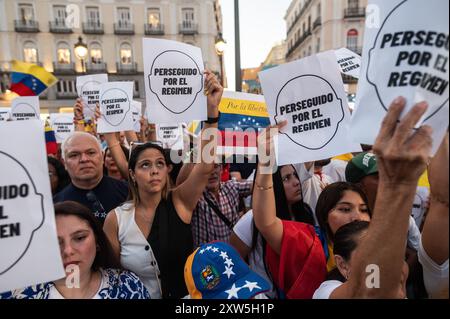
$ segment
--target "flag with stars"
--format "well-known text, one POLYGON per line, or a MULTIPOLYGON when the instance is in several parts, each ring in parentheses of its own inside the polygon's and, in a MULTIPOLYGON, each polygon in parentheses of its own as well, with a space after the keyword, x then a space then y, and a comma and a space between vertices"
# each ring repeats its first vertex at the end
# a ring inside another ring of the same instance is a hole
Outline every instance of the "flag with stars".
POLYGON ((264 97, 260 95, 242 93, 225 91, 219 106, 220 115, 219 126, 220 135, 217 152, 222 155, 235 155, 244 154, 253 155, 257 154, 257 136, 259 132, 270 124, 269 116, 265 102, 264 97))
POLYGON ((20 61, 13 60, 12 62, 11 85, 10 90, 16 93, 21 96, 37 96, 47 89, 49 87, 55 84, 59 80, 49 72, 47 72, 44 68, 37 65, 20 61))
POLYGON ((240 256, 238 252, 228 244, 223 242, 214 242, 200 246, 193 254, 188 257, 185 266, 185 282, 192 299, 249 299, 270 289, 270 284, 262 277, 251 269, 240 256))

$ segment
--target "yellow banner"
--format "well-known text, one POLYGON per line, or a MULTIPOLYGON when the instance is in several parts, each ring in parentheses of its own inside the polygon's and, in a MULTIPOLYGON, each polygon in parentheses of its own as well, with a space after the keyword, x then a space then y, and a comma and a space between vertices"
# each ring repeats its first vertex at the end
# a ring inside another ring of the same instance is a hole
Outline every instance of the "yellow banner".
POLYGON ((269 117, 266 104, 262 102, 245 100, 228 98, 223 97, 220 103, 219 107, 219 111, 222 113, 242 115, 250 116, 265 117, 265 118, 269 117))

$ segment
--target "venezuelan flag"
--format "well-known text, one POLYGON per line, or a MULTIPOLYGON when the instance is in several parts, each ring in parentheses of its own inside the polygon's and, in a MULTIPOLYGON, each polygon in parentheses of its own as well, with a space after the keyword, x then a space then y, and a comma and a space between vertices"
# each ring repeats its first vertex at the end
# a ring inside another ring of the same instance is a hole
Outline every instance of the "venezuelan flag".
POLYGON ((55 135, 55 133, 52 128, 48 125, 46 125, 45 130, 45 134, 46 150, 48 155, 52 154, 53 155, 57 155, 57 143, 55 135))
POLYGON ((44 68, 34 64, 13 60, 12 64, 11 85, 10 90, 16 93, 21 96, 37 96, 47 89, 49 87, 55 84, 59 80, 44 69, 44 68))
POLYGON ((218 154, 247 154, 251 155, 257 153, 257 136, 261 130, 267 127, 270 123, 269 116, 266 105, 262 96, 241 93, 229 92, 225 92, 220 104, 219 109, 221 113, 218 126, 220 133, 220 137, 218 143, 218 154))

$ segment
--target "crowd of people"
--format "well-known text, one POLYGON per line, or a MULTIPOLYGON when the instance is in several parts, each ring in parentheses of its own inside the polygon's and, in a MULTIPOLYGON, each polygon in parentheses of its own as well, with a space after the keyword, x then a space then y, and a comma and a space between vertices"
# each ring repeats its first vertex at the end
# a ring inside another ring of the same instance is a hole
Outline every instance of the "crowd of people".
MULTIPOLYGON (((73 266, 80 268, 80 282, 78 288, 68 287, 64 279, 3 293, 0 298, 159 299, 203 298, 320 299, 367 298, 448 298, 448 266, 449 218, 448 168, 449 164, 448 133, 434 157, 430 159, 432 143, 430 126, 412 130, 427 109, 426 101, 418 104, 400 120, 406 100, 400 97, 391 104, 374 146, 364 145, 364 153, 342 155, 332 159, 277 167, 275 161, 234 164, 230 166, 216 152, 216 139, 204 132, 217 129, 223 88, 211 72, 205 70, 208 121, 204 121, 199 154, 207 152, 216 161, 208 161, 201 156, 196 162, 174 163, 168 150, 155 140, 154 127, 144 124, 139 134, 132 132, 98 134, 86 131, 81 98, 74 105, 75 132, 60 145, 60 154, 49 154, 48 167, 56 217, 56 226, 61 256, 68 276, 73 266), (417 201, 417 196, 424 197, 418 181, 426 175, 430 186, 425 200, 417 201), (419 218, 414 218, 417 210, 423 210, 419 218)), ((273 149, 273 135, 286 124, 281 123, 265 129, 258 137, 258 148, 265 151, 273 149)), ((185 150, 186 158, 191 158, 190 150, 185 150)))

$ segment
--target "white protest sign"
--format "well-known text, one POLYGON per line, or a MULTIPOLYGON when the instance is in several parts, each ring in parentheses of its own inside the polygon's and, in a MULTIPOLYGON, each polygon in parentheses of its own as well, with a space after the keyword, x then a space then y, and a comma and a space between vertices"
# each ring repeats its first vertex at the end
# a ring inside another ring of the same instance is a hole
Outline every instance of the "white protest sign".
POLYGON ((0 292, 16 289, 65 277, 56 231, 54 212, 49 178, 43 127, 42 121, 7 122, 0 125, 0 135, 9 137, 0 139, 0 249, 1 253, 0 264, 0 292))
POLYGON ((336 57, 332 50, 270 69, 259 73, 262 86, 270 117, 271 123, 278 123, 287 119, 287 125, 280 133, 278 140, 279 165, 299 163, 323 159, 355 151, 360 151, 360 147, 351 141, 349 128, 350 114, 336 57))
POLYGON ((105 83, 100 86, 100 101, 99 99, 101 115, 98 121, 97 132, 100 133, 109 133, 114 132, 129 131, 134 129, 132 113, 133 90, 134 82, 108 82, 110 83, 105 83))
POLYGON ((361 57, 357 54, 346 48, 342 48, 335 51, 336 56, 338 65, 340 66, 341 72, 345 74, 353 77, 358 79, 360 74, 361 66, 361 57))
POLYGON ((11 112, 10 108, 0 108, 0 122, 4 121, 8 121, 10 118, 10 110, 11 112))
POLYGON ((23 97, 19 97, 15 98, 12 102, 11 111, 10 115, 12 120, 36 120, 34 119, 40 120, 39 96, 25 96, 23 97))
POLYGON ((136 132, 140 132, 141 130, 141 126, 140 121, 142 114, 142 103, 137 101, 132 100, 132 111, 133 117, 134 131, 136 132))
POLYGON ((183 128, 182 124, 174 125, 160 124, 162 125, 156 125, 157 140, 163 143, 163 147, 166 149, 177 150, 183 150, 184 145, 183 132, 183 128))
POLYGON ((100 85, 108 82, 108 74, 97 74, 95 75, 91 75, 81 76, 77 77, 76 85, 78 94, 81 99, 82 97, 84 109, 83 110, 84 116, 87 118, 94 118, 95 111, 96 105, 99 101, 100 85))
POLYGON ((51 114, 50 115, 50 124, 55 133, 55 135, 57 143, 63 143, 66 138, 72 133, 74 132, 73 114, 63 113, 53 113, 51 114))
POLYGON ((150 123, 160 124, 167 123, 176 123, 189 122, 194 120, 198 120, 202 121, 207 119, 207 101, 204 92, 204 78, 203 74, 204 70, 201 49, 193 46, 178 42, 166 40, 143 38, 144 58, 144 70, 146 94, 147 114, 150 123))
POLYGON ((449 2, 440 0, 409 0, 405 1, 395 0, 371 0, 369 6, 378 8, 377 12, 380 18, 380 28, 366 27, 364 40, 363 61, 363 66, 357 94, 356 110, 352 117, 351 130, 356 141, 366 144, 373 144, 378 133, 383 119, 391 103, 400 95, 407 99, 407 106, 404 111, 403 116, 418 102, 425 101, 429 103, 429 109, 418 124, 426 124, 433 127, 433 155, 437 149, 448 127, 449 69, 449 2))

